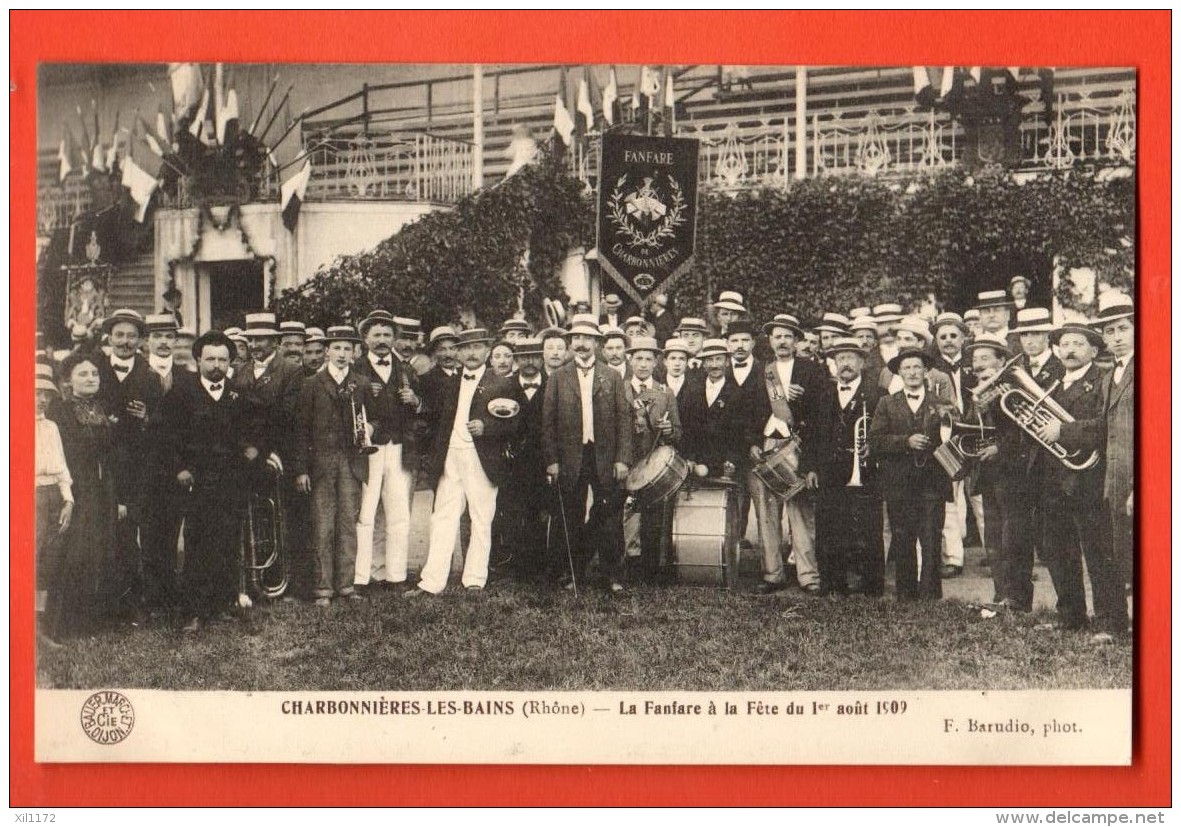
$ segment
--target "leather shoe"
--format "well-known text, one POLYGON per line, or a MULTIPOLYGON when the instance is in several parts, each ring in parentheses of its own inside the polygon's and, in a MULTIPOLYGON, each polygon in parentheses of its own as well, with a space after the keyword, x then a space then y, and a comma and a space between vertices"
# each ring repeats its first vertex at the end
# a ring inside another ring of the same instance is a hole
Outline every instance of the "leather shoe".
POLYGON ((1099 632, 1092 635, 1089 642, 1094 645, 1103 645, 1112 644, 1115 642, 1115 638, 1111 633, 1105 632, 1099 632))
POLYGON ((331 599, 327 597, 320 597, 315 600, 315 606, 322 608, 328 608, 331 604, 331 599))
POLYGON ((950 564, 946 564, 940 567, 940 574, 942 579, 948 579, 960 576, 962 573, 962 566, 959 566, 950 564))
POLYGON ((812 583, 814 584, 808 584, 801 587, 803 592, 812 596, 819 596, 822 592, 820 585, 812 583))
POLYGON ((182 628, 182 632, 187 633, 192 633, 198 631, 200 628, 200 620, 196 617, 192 617, 186 625, 182 628))
POLYGON ((621 583, 617 582, 612 582, 609 587, 611 594, 619 594, 625 592, 625 587, 621 583))
POLYGON ((429 593, 418 587, 414 587, 406 590, 402 596, 405 599, 416 599, 428 595, 429 593))
POLYGON ((755 590, 757 594, 763 595, 767 595, 782 591, 786 588, 786 583, 780 582, 770 582, 764 581, 757 586, 755 590))

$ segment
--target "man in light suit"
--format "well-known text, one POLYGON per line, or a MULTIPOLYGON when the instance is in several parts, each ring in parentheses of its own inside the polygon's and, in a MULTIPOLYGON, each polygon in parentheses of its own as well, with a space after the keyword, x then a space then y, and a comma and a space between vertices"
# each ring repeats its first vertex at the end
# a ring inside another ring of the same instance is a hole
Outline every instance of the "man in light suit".
POLYGON ((463 370, 442 384, 441 408, 431 450, 426 463, 426 474, 435 490, 428 554, 417 588, 403 593, 408 599, 444 592, 462 516, 466 508, 471 518, 471 534, 464 558, 462 584, 468 591, 479 592, 486 586, 498 489, 507 477, 509 466, 506 450, 521 424, 519 393, 514 378, 495 375, 485 364, 492 338, 484 328, 474 328, 458 333, 458 355, 463 370))
MULTIPOLYGON (((549 479, 556 480, 563 504, 564 535, 569 537, 573 588, 584 578, 589 561, 597 548, 602 570, 612 592, 622 592, 622 559, 623 549, 622 508, 627 494, 623 486, 633 454, 633 422, 621 376, 594 357, 601 334, 593 316, 580 314, 575 316, 568 338, 575 359, 553 372, 546 386, 543 413, 543 441, 549 479), (588 487, 594 495, 589 520, 583 519, 588 487)), ((557 571, 566 568, 564 561, 554 564, 557 571)))

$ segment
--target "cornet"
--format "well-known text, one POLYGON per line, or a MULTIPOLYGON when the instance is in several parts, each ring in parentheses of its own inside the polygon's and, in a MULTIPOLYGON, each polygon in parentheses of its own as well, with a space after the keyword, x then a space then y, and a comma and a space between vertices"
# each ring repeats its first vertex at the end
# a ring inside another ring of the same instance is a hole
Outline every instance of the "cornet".
POLYGON ((368 431, 368 424, 364 406, 358 411, 355 399, 350 398, 353 426, 353 441, 354 447, 359 454, 366 455, 374 453, 379 449, 371 443, 368 431))
POLYGON ((850 478, 845 487, 862 487, 862 468, 868 458, 868 429, 869 421, 866 400, 862 400, 862 413, 854 425, 854 438, 852 450, 853 456, 853 466, 850 478))

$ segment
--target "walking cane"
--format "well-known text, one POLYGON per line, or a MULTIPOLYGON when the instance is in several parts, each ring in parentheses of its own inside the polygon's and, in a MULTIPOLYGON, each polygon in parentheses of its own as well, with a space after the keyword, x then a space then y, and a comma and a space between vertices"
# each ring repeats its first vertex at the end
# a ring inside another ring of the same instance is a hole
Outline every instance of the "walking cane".
POLYGON ((555 479, 553 482, 557 490, 566 550, 574 596, 578 598, 578 590, 572 557, 572 553, 564 504, 560 483, 555 479))

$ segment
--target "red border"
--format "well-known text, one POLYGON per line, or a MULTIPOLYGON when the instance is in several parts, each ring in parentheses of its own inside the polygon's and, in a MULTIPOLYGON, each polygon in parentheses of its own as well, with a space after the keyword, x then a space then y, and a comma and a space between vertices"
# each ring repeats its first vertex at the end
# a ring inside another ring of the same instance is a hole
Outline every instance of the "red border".
MULTIPOLYGON (((120 766, 37 765, 33 758, 32 506, 33 374, 35 235, 36 68, 38 61, 162 61, 181 59, 240 61, 675 63, 1097 65, 1139 68, 1140 262, 1139 320, 1143 342, 1170 341, 1170 12, 889 12, 855 13, 461 12, 436 13, 88 12, 11 12, 11 224, 12 528, 10 805, 180 805, 521 804, 944 805, 1011 806, 1168 805, 1171 739, 1169 428, 1156 426, 1140 459, 1141 561, 1134 767, 1128 768, 842 768, 408 767, 258 766, 247 772, 233 766, 150 765, 120 766), (364 803, 345 791, 375 790, 364 803)), ((1141 382, 1141 421, 1170 423, 1169 381, 1141 382)), ((1141 370, 1158 380, 1171 375, 1169 350, 1142 348, 1141 370)))

